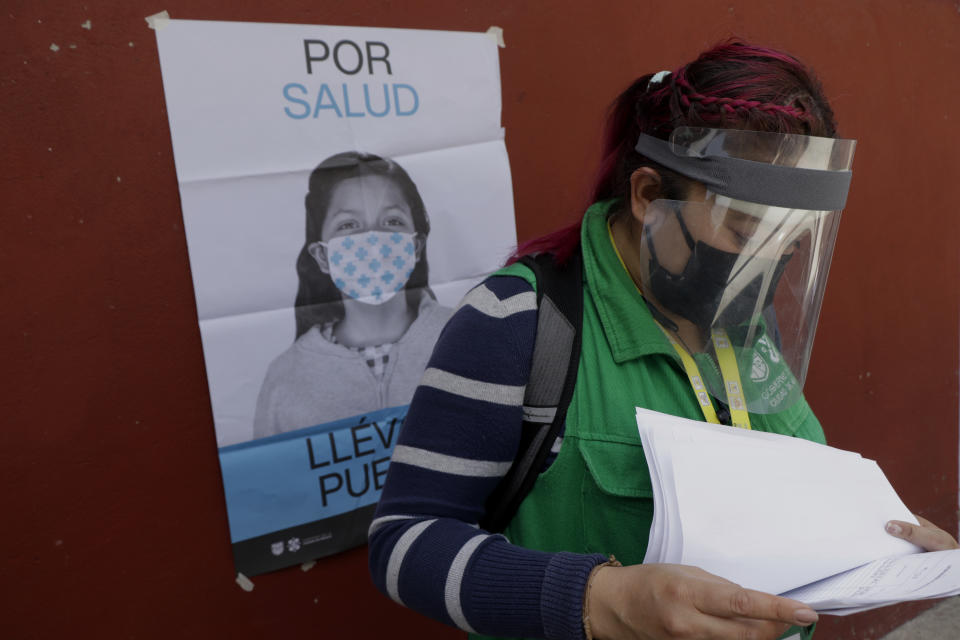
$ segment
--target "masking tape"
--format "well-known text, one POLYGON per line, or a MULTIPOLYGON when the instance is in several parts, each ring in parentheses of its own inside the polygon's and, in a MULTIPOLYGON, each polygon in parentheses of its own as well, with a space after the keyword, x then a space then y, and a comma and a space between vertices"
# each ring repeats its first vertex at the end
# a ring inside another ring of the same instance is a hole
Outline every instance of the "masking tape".
POLYGON ((165 10, 146 17, 145 19, 148 25, 148 28, 156 30, 160 30, 166 27, 170 20, 169 12, 165 10))
POLYGON ((254 588, 254 583, 247 577, 243 574, 238 572, 236 578, 236 582, 243 590, 247 592, 251 592, 254 588))
POLYGON ((492 26, 484 33, 489 37, 496 43, 499 48, 505 48, 505 44, 503 36, 503 28, 496 26, 492 26))
POLYGON ((310 561, 306 562, 301 565, 301 569, 304 573, 310 570, 318 563, 314 560, 315 561, 310 561))

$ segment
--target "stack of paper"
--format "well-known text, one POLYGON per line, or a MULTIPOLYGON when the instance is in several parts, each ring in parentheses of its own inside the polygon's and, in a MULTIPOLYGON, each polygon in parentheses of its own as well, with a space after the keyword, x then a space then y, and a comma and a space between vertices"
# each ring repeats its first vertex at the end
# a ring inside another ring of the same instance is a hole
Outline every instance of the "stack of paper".
POLYGON ((655 508, 645 563, 676 563, 696 566, 749 588, 793 597, 822 612, 841 615, 907 600, 942 597, 960 593, 960 550, 925 554, 915 545, 890 536, 883 527, 889 519, 918 522, 897 495, 876 463, 857 454, 796 438, 697 422, 637 408, 637 422, 653 484, 655 508))

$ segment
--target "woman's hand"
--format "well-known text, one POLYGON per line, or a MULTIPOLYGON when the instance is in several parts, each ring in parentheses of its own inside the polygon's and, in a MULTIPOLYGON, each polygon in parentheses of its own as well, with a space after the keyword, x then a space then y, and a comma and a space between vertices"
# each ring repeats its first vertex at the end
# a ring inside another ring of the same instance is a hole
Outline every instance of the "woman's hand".
POLYGON ((890 521, 886 524, 886 531, 893 536, 909 541, 921 547, 927 551, 936 551, 960 548, 957 541, 948 533, 924 518, 916 516, 921 525, 896 520, 890 521))
POLYGON ((817 614, 809 607, 797 601, 743 588, 729 581, 692 566, 664 564, 601 567, 593 576, 587 592, 590 631, 596 640, 650 640, 690 638, 774 640, 791 625, 807 626, 817 620, 817 614))

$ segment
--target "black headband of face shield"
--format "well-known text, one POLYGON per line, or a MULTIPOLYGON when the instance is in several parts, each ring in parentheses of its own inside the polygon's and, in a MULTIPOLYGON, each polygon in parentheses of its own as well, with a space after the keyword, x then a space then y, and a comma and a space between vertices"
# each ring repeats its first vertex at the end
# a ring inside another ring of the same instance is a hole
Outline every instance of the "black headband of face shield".
POLYGON ((852 175, 850 170, 837 171, 789 167, 725 156, 703 156, 677 155, 686 147, 641 133, 635 147, 636 151, 648 158, 691 179, 702 183, 714 193, 734 199, 772 206, 817 211, 838 211, 844 208, 852 175))

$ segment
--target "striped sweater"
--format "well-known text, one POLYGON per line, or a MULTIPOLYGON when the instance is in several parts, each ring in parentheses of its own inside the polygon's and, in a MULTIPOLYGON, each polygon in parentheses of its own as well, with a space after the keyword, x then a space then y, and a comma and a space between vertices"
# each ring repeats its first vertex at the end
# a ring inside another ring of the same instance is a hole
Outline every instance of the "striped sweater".
POLYGON ((431 617, 470 632, 499 636, 582 639, 582 597, 590 570, 607 559, 600 554, 549 553, 513 546, 504 536, 483 531, 478 526, 488 496, 509 468, 519 447, 525 385, 529 376, 537 322, 536 294, 525 279, 493 275, 466 296, 442 332, 420 384, 415 393, 392 458, 388 477, 369 534, 369 563, 374 584, 393 600, 431 617))

